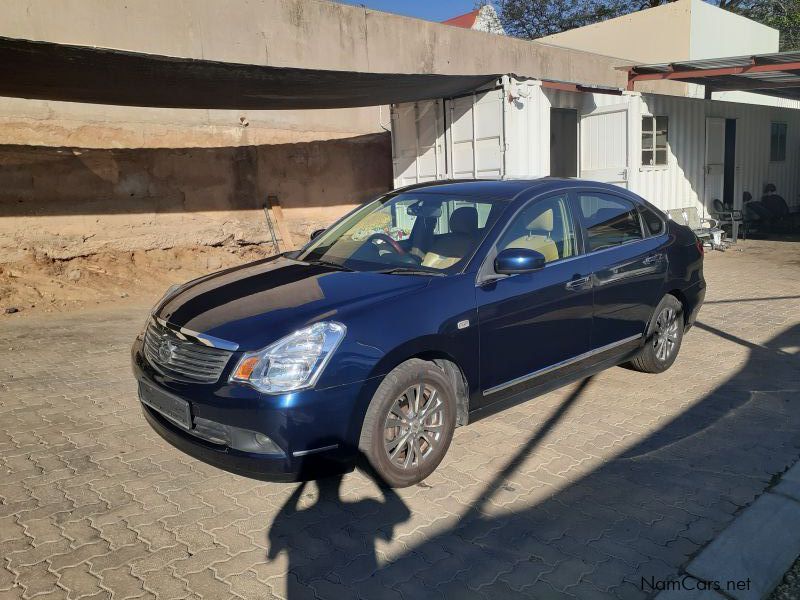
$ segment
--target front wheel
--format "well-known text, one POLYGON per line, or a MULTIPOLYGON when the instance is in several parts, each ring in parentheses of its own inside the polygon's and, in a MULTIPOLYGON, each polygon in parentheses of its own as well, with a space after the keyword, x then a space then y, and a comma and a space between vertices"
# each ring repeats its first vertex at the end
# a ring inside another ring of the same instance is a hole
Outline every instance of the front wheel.
POLYGON ((445 373, 432 362, 412 358, 398 366, 386 376, 373 397, 366 414, 359 445, 371 468, 391 487, 405 487, 421 482, 433 472, 445 455, 452 439, 456 417, 456 400, 452 385, 445 373))
POLYGON ((649 327, 645 344, 639 355, 630 362, 631 367, 639 371, 649 373, 660 373, 666 370, 674 363, 681 346, 684 329, 683 307, 679 300, 672 295, 666 294, 654 311, 654 316, 649 327))

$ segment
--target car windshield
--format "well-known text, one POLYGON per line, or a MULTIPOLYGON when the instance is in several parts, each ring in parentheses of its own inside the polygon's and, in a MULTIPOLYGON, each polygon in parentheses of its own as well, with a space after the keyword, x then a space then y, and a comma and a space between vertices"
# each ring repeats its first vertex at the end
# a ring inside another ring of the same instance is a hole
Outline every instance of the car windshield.
POLYGON ((507 204, 507 198, 464 197, 419 191, 386 196, 370 203, 340 221, 314 240, 295 256, 299 260, 332 264, 348 269, 363 271, 381 271, 399 274, 455 272, 463 268, 507 204))

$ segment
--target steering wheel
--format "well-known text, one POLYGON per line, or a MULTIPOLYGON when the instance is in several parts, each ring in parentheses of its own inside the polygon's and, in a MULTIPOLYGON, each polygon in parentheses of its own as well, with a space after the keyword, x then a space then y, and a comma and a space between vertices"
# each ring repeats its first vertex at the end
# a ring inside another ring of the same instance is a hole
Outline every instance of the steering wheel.
POLYGON ((408 253, 400 246, 398 242, 385 233, 377 232, 370 235, 367 241, 371 243, 379 242, 387 244, 396 255, 404 256, 408 253))

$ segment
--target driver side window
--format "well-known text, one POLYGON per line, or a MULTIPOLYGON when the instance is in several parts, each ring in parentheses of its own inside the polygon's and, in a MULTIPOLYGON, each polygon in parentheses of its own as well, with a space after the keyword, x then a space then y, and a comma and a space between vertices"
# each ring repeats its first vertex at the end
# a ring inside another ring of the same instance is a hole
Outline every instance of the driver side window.
POLYGON ((499 240, 497 248, 500 251, 511 248, 524 248, 534 250, 542 254, 548 263, 577 255, 577 239, 566 193, 533 202, 523 209, 514 218, 499 240))

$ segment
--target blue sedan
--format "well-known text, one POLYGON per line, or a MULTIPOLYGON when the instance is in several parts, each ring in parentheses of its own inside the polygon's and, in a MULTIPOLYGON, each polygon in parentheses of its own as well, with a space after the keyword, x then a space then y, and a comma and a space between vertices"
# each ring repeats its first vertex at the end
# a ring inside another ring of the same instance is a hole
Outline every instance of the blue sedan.
POLYGON ((317 232, 303 249, 205 276, 166 292, 131 350, 144 417, 161 436, 186 453, 230 471, 265 480, 292 481, 349 469, 361 460, 389 485, 403 487, 422 481, 437 467, 448 449, 456 427, 617 364, 626 363, 645 373, 660 373, 672 365, 704 299, 703 247, 691 230, 667 219, 661 211, 623 188, 585 181, 548 178, 534 180, 434 182, 396 190, 351 212, 326 230, 317 232))

